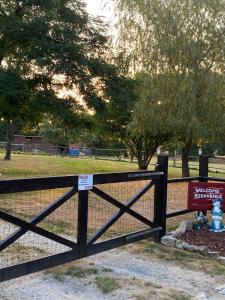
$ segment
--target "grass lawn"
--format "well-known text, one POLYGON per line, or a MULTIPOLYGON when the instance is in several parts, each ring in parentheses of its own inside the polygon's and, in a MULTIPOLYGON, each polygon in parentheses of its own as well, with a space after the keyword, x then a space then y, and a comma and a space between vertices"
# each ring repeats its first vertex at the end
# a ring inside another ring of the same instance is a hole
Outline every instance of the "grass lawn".
POLYGON ((137 170, 138 168, 137 164, 127 162, 107 161, 83 158, 75 158, 55 156, 33 155, 13 154, 11 161, 3 161, 4 153, 0 153, 0 167, 1 179, 11 178, 43 176, 74 174, 91 173, 96 173, 124 171, 128 171, 137 170))
MULTIPOLYGON (((134 171, 138 170, 138 165, 134 163, 118 161, 100 160, 92 158, 72 158, 68 157, 52 156, 32 154, 13 154, 11 161, 3 161, 4 153, 0 151, 0 169, 1 179, 12 178, 33 177, 44 176, 56 176, 62 175, 90 173, 117 172, 134 171)), ((177 167, 173 167, 170 161, 169 168, 169 177, 181 177, 181 168, 177 167)), ((198 166, 196 162, 196 170, 190 169, 191 176, 198 176, 198 166)), ((209 176, 218 177, 224 177, 224 174, 210 172, 209 176)), ((154 166, 150 165, 149 169, 153 170, 154 166)), ((155 159, 151 162, 155 164, 155 159)))

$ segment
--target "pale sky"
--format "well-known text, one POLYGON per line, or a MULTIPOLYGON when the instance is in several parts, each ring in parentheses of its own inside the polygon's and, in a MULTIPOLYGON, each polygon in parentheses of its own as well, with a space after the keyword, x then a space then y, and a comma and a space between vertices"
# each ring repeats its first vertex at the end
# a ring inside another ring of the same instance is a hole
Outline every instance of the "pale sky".
POLYGON ((94 16, 101 16, 107 22, 112 22, 113 18, 113 7, 112 0, 110 5, 103 5, 108 2, 110 1, 102 0, 84 0, 87 4, 87 8, 88 12, 94 16))

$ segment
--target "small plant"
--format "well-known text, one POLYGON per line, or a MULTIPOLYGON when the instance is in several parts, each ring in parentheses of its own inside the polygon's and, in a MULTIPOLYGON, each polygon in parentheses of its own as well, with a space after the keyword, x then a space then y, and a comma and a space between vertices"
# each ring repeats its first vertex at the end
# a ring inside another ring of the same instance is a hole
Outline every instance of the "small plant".
POLYGON ((176 300, 191 300, 191 297, 187 294, 183 293, 185 292, 180 291, 176 291, 174 290, 171 294, 171 299, 176 300))
POLYGON ((58 273, 54 273, 53 276, 54 279, 60 282, 63 282, 64 280, 64 276, 62 274, 58 273))
POLYGON ((95 282, 99 289, 105 294, 110 293, 119 288, 119 285, 115 278, 108 277, 96 277, 95 282))
POLYGON ((224 275, 225 273, 225 265, 220 264, 217 262, 215 262, 212 266, 211 270, 211 274, 216 275, 224 275))
POLYGON ((112 272, 113 272, 113 270, 109 268, 103 268, 102 271, 105 272, 109 272, 107 273, 112 272))
POLYGON ((65 276, 76 277, 80 279, 91 275, 95 275, 98 274, 98 270, 93 268, 93 269, 91 268, 89 269, 71 266, 72 267, 67 268, 63 267, 64 268, 58 267, 53 269, 49 271, 45 271, 45 274, 50 274, 57 280, 61 282, 65 279, 65 276))
POLYGON ((94 275, 96 275, 98 272, 98 270, 93 268, 88 269, 84 269, 80 268, 79 268, 72 267, 68 268, 66 272, 63 274, 65 275, 73 277, 83 278, 87 276, 94 275))
POLYGON ((155 283, 149 281, 145 283, 145 286, 148 287, 159 289, 163 288, 159 285, 155 283))

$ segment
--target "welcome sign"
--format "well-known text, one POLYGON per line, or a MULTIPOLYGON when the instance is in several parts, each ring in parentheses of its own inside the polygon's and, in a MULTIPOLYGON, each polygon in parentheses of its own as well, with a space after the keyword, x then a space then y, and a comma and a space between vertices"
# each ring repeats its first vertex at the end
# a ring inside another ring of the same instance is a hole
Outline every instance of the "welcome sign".
POLYGON ((222 200, 221 204, 222 204, 223 211, 225 211, 225 183, 200 182, 190 182, 188 188, 188 209, 193 210, 211 210, 212 206, 213 200, 217 199, 221 199, 222 200))

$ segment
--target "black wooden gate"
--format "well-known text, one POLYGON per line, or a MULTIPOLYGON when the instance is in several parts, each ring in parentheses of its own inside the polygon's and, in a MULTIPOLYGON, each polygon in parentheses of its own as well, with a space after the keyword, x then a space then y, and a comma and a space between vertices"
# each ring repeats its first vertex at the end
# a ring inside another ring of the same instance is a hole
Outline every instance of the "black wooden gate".
MULTIPOLYGON (((159 171, 129 172, 121 173, 97 174, 93 175, 93 186, 92 190, 78 191, 78 176, 69 176, 11 180, 0 181, 0 249, 1 255, 0 282, 42 270, 108 250, 154 236, 157 240, 165 231, 165 225, 162 216, 166 208, 166 177, 165 172, 161 172, 159 164, 159 171), (49 204, 50 194, 53 190, 56 196, 56 190, 61 192, 60 196, 49 204), (129 216, 119 228, 118 224, 124 216, 129 216), (55 215, 62 208, 63 214, 55 215), (139 224, 136 228, 133 220, 139 224), (76 235, 72 233, 76 226, 76 235), (51 241, 50 247, 46 240, 51 241), (53 214, 56 219, 50 219, 53 214), (144 196, 145 198, 142 204, 141 202, 144 196), (114 225, 115 231, 111 230, 114 225), (43 208, 44 203, 48 205, 43 208), (110 236, 106 234, 111 231, 110 236)), ((163 158, 160 164, 164 165, 163 158)))

